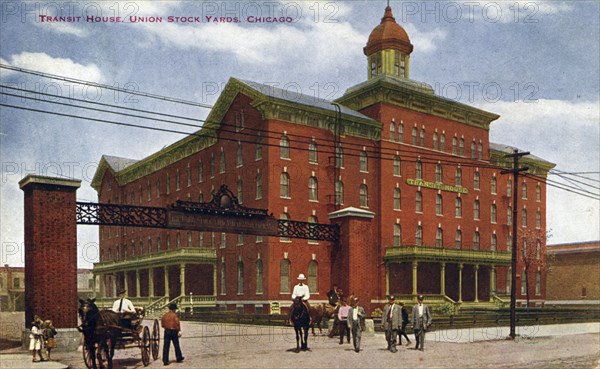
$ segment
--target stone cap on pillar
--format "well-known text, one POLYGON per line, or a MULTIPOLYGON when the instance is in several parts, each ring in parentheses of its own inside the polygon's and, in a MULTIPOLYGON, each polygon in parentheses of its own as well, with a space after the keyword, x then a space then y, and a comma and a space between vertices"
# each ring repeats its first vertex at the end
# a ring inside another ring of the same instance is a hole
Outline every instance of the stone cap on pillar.
POLYGON ((348 207, 343 209, 329 213, 329 219, 334 219, 348 217, 357 217, 361 218, 374 219, 375 213, 370 211, 353 207, 348 207))
POLYGON ((61 178, 57 177, 44 176, 38 175, 31 175, 31 174, 24 177, 19 183, 20 189, 24 190, 24 188, 30 185, 35 184, 41 185, 52 186, 71 187, 75 189, 79 188, 81 185, 81 180, 61 178))

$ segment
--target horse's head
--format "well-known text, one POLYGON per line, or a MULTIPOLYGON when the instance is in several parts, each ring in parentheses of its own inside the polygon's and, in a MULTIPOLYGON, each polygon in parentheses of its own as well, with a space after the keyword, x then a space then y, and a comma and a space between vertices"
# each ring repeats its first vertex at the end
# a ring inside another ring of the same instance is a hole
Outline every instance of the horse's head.
POLYGON ((85 324, 89 319, 89 317, 93 315, 92 314, 96 315, 99 310, 95 303, 95 298, 89 298, 85 300, 79 298, 79 308, 78 310, 81 321, 85 324))
POLYGON ((303 306, 302 297, 304 296, 296 296, 293 300, 293 305, 294 307, 303 306))

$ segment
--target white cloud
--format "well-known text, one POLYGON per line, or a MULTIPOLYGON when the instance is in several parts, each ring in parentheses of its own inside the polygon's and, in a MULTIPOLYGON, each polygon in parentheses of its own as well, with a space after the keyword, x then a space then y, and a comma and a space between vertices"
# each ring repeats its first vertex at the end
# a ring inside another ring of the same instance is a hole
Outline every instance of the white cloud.
MULTIPOLYGON (((566 172, 598 172, 600 165, 600 101, 584 102, 575 102, 556 100, 538 100, 537 103, 500 102, 482 106, 483 109, 500 114, 502 118, 491 124, 490 141, 511 145, 556 164, 555 169, 566 172)), ((600 201, 579 195, 548 185, 547 222, 548 228, 553 230, 554 238, 549 242, 556 243, 595 240, 600 239, 600 201)), ((550 175, 548 180, 567 184, 572 187, 573 183, 566 182, 555 175, 550 175)), ((584 190, 600 195, 598 190, 588 186, 583 186, 584 190)), ((600 176, 590 174, 596 182, 600 176)))
POLYGON ((410 24, 403 25, 408 34, 413 45, 418 45, 419 52, 428 53, 432 52, 436 50, 439 43, 446 39, 447 31, 439 28, 435 28, 429 31, 419 31, 414 25, 409 23, 410 24))
POLYGON ((86 64, 88 65, 79 64, 68 58, 56 58, 44 53, 24 52, 11 56, 11 62, 1 61, 5 64, 8 64, 15 67, 19 67, 52 74, 99 83, 103 81, 104 77, 100 69, 94 64, 86 64))
POLYGON ((51 31, 58 34, 66 34, 73 35, 79 37, 85 37, 89 35, 89 33, 86 29, 75 26, 73 23, 55 22, 50 23, 48 22, 40 23, 42 22, 35 22, 34 24, 38 26, 51 31))

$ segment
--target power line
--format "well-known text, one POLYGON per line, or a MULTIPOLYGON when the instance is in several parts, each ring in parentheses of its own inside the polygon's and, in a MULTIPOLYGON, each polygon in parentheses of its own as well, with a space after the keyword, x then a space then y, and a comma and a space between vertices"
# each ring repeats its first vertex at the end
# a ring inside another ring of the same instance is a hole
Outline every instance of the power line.
POLYGON ((187 105, 204 108, 212 108, 211 105, 180 99, 163 96, 144 92, 133 91, 131 90, 99 83, 88 81, 62 76, 16 67, 4 64, 0 64, 0 68, 2 68, 28 74, 35 75, 46 78, 59 80, 69 82, 106 89, 116 91, 123 92, 129 94, 146 97, 159 100, 187 105))

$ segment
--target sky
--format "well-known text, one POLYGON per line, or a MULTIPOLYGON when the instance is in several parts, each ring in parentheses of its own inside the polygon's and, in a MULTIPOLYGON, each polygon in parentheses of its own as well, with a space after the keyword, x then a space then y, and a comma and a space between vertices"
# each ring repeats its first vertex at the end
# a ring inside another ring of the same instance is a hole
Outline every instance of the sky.
MULTIPOLYGON (((102 112, 79 109, 63 105, 96 102, 199 119, 205 119, 210 110, 199 104, 213 105, 230 76, 250 80, 330 100, 342 96, 345 90, 367 80, 367 65, 363 50, 369 35, 383 15, 387 1, 136 1, 0 2, 0 63, 10 68, 0 68, 0 163, 0 264, 23 266, 23 194, 17 183, 28 173, 82 179, 77 200, 97 202, 97 193, 89 186, 102 154, 141 159, 198 129, 102 112), (121 90, 112 90, 8 69, 19 68, 110 86, 121 90), (75 118, 76 116, 170 129, 181 133, 134 128, 75 118), (136 95, 132 91, 180 99, 175 103, 136 95), (65 117, 32 111, 40 110, 70 115, 65 117)), ((548 186, 547 227, 552 233, 549 244, 600 240, 600 55, 600 4, 596 1, 511 1, 389 1, 397 22, 405 28, 414 47, 410 62, 410 78, 431 85, 438 95, 501 115, 491 124, 490 141, 513 146, 557 165, 548 180, 581 190, 579 194, 548 186)), ((78 226, 78 267, 89 268, 98 260, 97 226, 78 226)))

